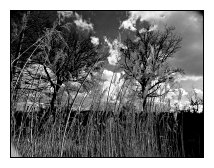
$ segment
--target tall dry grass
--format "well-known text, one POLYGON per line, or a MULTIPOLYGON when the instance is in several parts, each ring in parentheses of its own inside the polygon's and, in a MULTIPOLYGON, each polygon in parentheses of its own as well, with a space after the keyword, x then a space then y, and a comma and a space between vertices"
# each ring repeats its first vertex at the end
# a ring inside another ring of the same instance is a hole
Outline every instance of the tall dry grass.
MULTIPOLYGON (((92 100, 90 116, 86 126, 81 125, 78 120, 74 118, 71 124, 69 122, 69 117, 71 113, 72 104, 71 103, 69 114, 67 118, 63 115, 66 111, 67 107, 56 107, 57 116, 57 120, 53 125, 50 118, 43 126, 43 133, 36 132, 38 126, 34 117, 33 109, 29 109, 33 113, 29 113, 31 120, 30 125, 26 129, 24 135, 23 131, 25 126, 23 121, 23 123, 17 133, 12 134, 12 140, 23 157, 182 157, 182 155, 177 138, 181 133, 177 130, 179 132, 174 132, 167 128, 167 122, 166 125, 165 134, 158 134, 157 127, 157 114, 163 110, 163 109, 155 105, 154 100, 151 100, 147 105, 142 114, 148 113, 146 118, 142 123, 141 120, 140 113, 134 106, 135 97, 131 97, 129 103, 123 103, 123 96, 117 96, 117 100, 114 102, 120 102, 119 105, 114 104, 114 107, 110 101, 110 94, 108 93, 107 101, 104 103, 100 101, 103 96, 104 92, 100 92, 93 95, 92 100), (104 114, 104 122, 99 125, 98 121, 101 119, 99 113, 108 113, 112 111, 114 115, 110 117, 104 114), (122 114, 125 118, 123 121, 119 115, 122 114), (63 124, 65 120, 67 124, 63 124)), ((124 95, 127 89, 121 86, 121 90, 117 93, 124 95)), ((11 122, 11 131, 14 132, 15 124, 17 123, 11 122)), ((78 109, 81 109, 81 102, 78 109)))

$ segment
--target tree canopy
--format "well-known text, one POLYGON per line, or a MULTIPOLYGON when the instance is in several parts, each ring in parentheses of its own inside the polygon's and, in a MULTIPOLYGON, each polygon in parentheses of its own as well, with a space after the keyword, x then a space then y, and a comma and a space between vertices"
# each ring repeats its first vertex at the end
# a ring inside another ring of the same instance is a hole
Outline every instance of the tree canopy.
POLYGON ((50 102, 51 112, 54 113, 54 108, 59 90, 62 85, 66 85, 70 82, 76 82, 80 83, 83 89, 91 89, 93 86, 92 72, 99 71, 100 68, 105 55, 101 45, 92 43, 92 39, 93 31, 85 31, 79 28, 73 22, 61 23, 56 19, 52 23, 46 13, 34 12, 32 13, 28 12, 23 14, 22 15, 22 22, 13 22, 20 25, 20 31, 22 35, 19 33, 16 38, 15 34, 11 43, 11 61, 12 69, 11 73, 12 78, 15 82, 14 89, 26 89, 28 85, 24 84, 25 88, 21 88, 22 81, 29 83, 34 91, 40 92, 44 87, 44 85, 36 85, 34 81, 39 81, 47 84, 47 86, 52 88, 52 97, 50 102))
POLYGON ((143 100, 144 107, 148 97, 159 97, 164 95, 169 92, 169 89, 164 91, 160 93, 160 89, 162 84, 166 84, 173 81, 176 73, 183 73, 182 69, 171 67, 167 62, 169 58, 170 58, 180 49, 181 45, 182 38, 174 33, 175 27, 167 27, 162 31, 150 31, 150 26, 147 25, 147 27, 143 29, 136 31, 136 39, 133 40, 128 37, 125 41, 125 47, 121 47, 121 57, 120 64, 124 71, 125 71, 125 75, 126 79, 134 79, 140 84, 141 88, 139 95, 143 100))

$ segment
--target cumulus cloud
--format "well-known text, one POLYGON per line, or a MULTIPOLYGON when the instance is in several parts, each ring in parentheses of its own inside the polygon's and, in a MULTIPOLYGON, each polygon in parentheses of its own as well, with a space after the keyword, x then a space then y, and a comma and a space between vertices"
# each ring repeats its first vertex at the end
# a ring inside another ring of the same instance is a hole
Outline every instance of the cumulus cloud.
POLYGON ((186 75, 177 79, 178 82, 183 81, 192 80, 193 81, 197 81, 203 79, 203 76, 198 76, 190 75, 186 75))
POLYGON ((136 30, 135 25, 136 21, 133 20, 133 19, 130 19, 123 21, 120 27, 118 28, 121 29, 122 28, 132 30, 130 31, 135 31, 136 30))
POLYGON ((203 91, 199 89, 195 88, 194 89, 194 90, 197 94, 202 95, 203 93, 203 91))
MULTIPOLYGON (((143 21, 152 21, 154 22, 160 20, 166 19, 172 12, 173 11, 130 11, 129 14, 129 18, 121 23, 119 29, 123 28, 124 29, 130 29, 128 30, 135 31, 136 29, 136 23, 138 19, 142 22, 143 21)), ((150 31, 153 31, 157 29, 157 25, 150 29, 150 31)), ((143 30, 142 28, 141 33, 143 30)))
POLYGON ((105 69, 103 72, 103 74, 102 78, 105 80, 109 80, 110 82, 112 75, 113 77, 113 72, 105 69))
POLYGON ((187 96, 188 94, 188 92, 182 88, 180 88, 183 96, 187 96))
POLYGON ((168 94, 167 92, 166 99, 170 99, 174 104, 176 100, 177 101, 181 101, 182 102, 187 99, 188 92, 183 88, 178 88, 180 89, 170 89, 170 91, 168 94))
POLYGON ((68 18, 73 17, 74 13, 73 11, 57 11, 58 15, 58 16, 62 22, 63 21, 64 21, 65 18, 68 18))
POLYGON ((123 84, 124 80, 122 79, 120 79, 123 72, 118 73, 114 73, 111 71, 105 69, 103 72, 103 76, 101 77, 106 81, 103 84, 103 91, 106 91, 103 98, 106 102, 106 100, 109 93, 109 95, 110 99, 114 101, 115 100, 119 90, 123 84))
POLYGON ((112 43, 105 37, 104 39, 107 44, 109 47, 109 54, 110 54, 108 58, 107 57, 109 64, 114 65, 116 65, 120 59, 120 53, 119 49, 120 47, 124 47, 122 43, 120 43, 116 38, 112 43))
POLYGON ((111 82, 111 80, 113 84, 118 84, 122 81, 120 81, 121 76, 123 73, 124 72, 115 73, 106 69, 103 71, 103 76, 102 77, 103 79, 108 81, 111 82))
POLYGON ((174 12, 172 11, 130 11, 130 15, 132 19, 133 18, 138 19, 139 17, 140 21, 148 20, 147 21, 151 20, 155 20, 156 18, 156 20, 163 19, 167 17, 172 13, 174 12))
MULTIPOLYGON (((198 12, 190 11, 130 11, 128 19, 122 22, 119 28, 122 29, 128 29, 134 31, 136 30, 136 26, 137 22, 141 23, 144 21, 150 22, 149 23, 154 26, 150 31, 159 30, 163 30, 165 25, 170 26, 175 26, 176 30, 174 31, 183 38, 182 43, 182 47, 176 54, 176 56, 169 62, 178 67, 184 69, 186 74, 197 75, 203 75, 203 18, 198 12)), ((145 29, 140 29, 141 33, 145 31, 145 29)))
POLYGON ((93 30, 93 24, 88 22, 85 20, 83 20, 82 16, 75 12, 71 11, 57 11, 59 19, 61 20, 59 21, 63 21, 67 18, 73 18, 74 20, 74 22, 78 27, 83 29, 84 30, 89 30, 87 31, 93 30))
MULTIPOLYGON (((158 29, 158 25, 152 25, 148 31, 149 31, 149 32, 154 31, 158 29)), ((143 29, 139 30, 139 33, 142 33, 147 31, 145 28, 141 28, 143 29)))
POLYGON ((182 96, 187 96, 188 94, 188 93, 185 89, 181 88, 177 89, 175 89, 174 92, 176 96, 180 96, 179 95, 181 92, 182 96))
POLYGON ((87 31, 93 30, 93 24, 86 21, 81 18, 83 17, 77 14, 76 15, 76 20, 74 20, 74 23, 79 27, 85 30, 89 30, 87 31))
POLYGON ((92 36, 91 39, 91 41, 95 46, 99 44, 99 38, 92 36))
POLYGON ((183 110, 187 108, 188 106, 189 108, 190 101, 189 103, 188 97, 189 93, 183 88, 178 88, 180 89, 175 89, 171 92, 169 92, 166 96, 166 101, 169 101, 170 102, 171 110, 172 111, 176 110, 177 108, 181 110, 183 110))
MULTIPOLYGON (((195 108, 197 107, 190 106, 190 99, 189 99, 191 95, 195 92, 196 94, 197 92, 197 96, 202 97, 203 95, 203 91, 201 89, 195 88, 194 87, 194 91, 193 93, 193 91, 186 91, 185 89, 181 88, 177 89, 174 89, 174 92, 169 92, 166 97, 169 101, 170 99, 170 103, 172 110, 172 111, 176 109, 177 108, 181 109, 179 110, 183 110, 187 109, 186 110, 190 108, 191 112, 193 109, 191 108, 195 108), (180 92, 183 94, 181 96, 179 100, 179 96, 180 92)), ((203 106, 199 107, 199 112, 201 112, 203 108, 203 106)))
MULTIPOLYGON (((116 99, 118 92, 120 89, 124 81, 124 79, 121 79, 121 77, 122 73, 114 73, 111 71, 105 70, 104 69, 103 74, 102 78, 106 81, 103 84, 103 91, 105 91, 104 98, 101 100, 106 101, 108 96, 109 96, 109 101, 114 102, 116 99)), ((183 88, 176 89, 172 89, 168 83, 165 88, 164 84, 162 88, 170 89, 170 92, 166 95, 165 100, 170 100, 170 105, 172 108, 172 110, 176 107, 180 108, 178 109, 183 109, 189 106, 188 96, 188 92, 183 88), (179 99, 180 94, 181 92, 181 96, 179 99)), ((201 94, 204 92, 199 89, 195 89, 196 93, 201 94)), ((156 99, 157 103, 161 102, 159 100, 159 99, 156 99)), ((130 88, 134 89, 134 87, 132 85, 130 88)), ((155 83, 155 81, 152 82, 155 83)), ((125 97, 124 98, 125 100, 125 97)), ((166 102, 165 103, 166 105, 166 102)))

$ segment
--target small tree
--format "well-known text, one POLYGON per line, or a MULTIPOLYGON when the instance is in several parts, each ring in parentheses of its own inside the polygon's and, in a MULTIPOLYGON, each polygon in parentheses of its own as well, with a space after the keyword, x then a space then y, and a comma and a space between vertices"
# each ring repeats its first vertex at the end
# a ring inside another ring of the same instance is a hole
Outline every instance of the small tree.
MULTIPOLYGON (((203 95, 202 97, 198 95, 198 94, 194 88, 191 93, 190 91, 189 95, 188 93, 188 97, 190 104, 190 106, 189 106, 193 112, 199 112, 199 107, 202 106, 203 108, 203 95)), ((202 111, 203 113, 203 110, 202 111)))
POLYGON ((121 66, 125 72, 126 79, 135 79, 139 83, 141 87, 139 95, 143 101, 143 108, 146 104, 147 98, 152 97, 158 97, 166 95, 170 89, 166 88, 161 91, 160 90, 163 84, 169 83, 173 83, 176 73, 183 73, 182 69, 175 69, 169 66, 167 60, 175 54, 181 46, 182 39, 174 33, 174 27, 165 27, 164 31, 150 31, 151 26, 146 25, 148 27, 140 30, 136 30, 136 35, 137 37, 134 41, 129 38, 125 41, 125 47, 121 48, 121 58, 120 62, 121 66))

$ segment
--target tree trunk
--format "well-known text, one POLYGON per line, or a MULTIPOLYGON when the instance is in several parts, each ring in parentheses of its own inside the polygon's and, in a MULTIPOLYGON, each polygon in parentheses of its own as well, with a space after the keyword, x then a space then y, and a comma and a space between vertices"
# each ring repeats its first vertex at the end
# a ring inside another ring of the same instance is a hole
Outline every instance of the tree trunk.
POLYGON ((62 85, 62 81, 58 79, 57 80, 57 84, 54 90, 54 91, 50 105, 50 111, 53 116, 53 122, 55 122, 56 114, 55 102, 57 97, 57 94, 59 90, 61 85, 62 85))
POLYGON ((140 83, 141 85, 141 87, 142 91, 141 89, 142 98, 141 96, 143 103, 143 110, 145 110, 147 98, 148 91, 147 80, 145 79, 140 83))
POLYGON ((52 98, 50 104, 50 108, 46 111, 44 116, 41 121, 39 127, 39 131, 40 133, 43 123, 44 125, 52 114, 53 117, 53 123, 55 123, 56 119, 56 112, 55 103, 57 96, 57 94, 59 90, 61 85, 62 85, 62 81, 58 79, 57 80, 57 84, 54 89, 54 94, 53 92, 52 98))
POLYGON ((143 101, 143 109, 145 109, 146 105, 146 100, 148 99, 144 98, 143 101))
POLYGON ((52 98, 50 104, 50 112, 53 116, 53 120, 55 121, 55 112, 54 107, 56 99, 57 93, 56 89, 54 89, 54 94, 53 92, 52 98))

